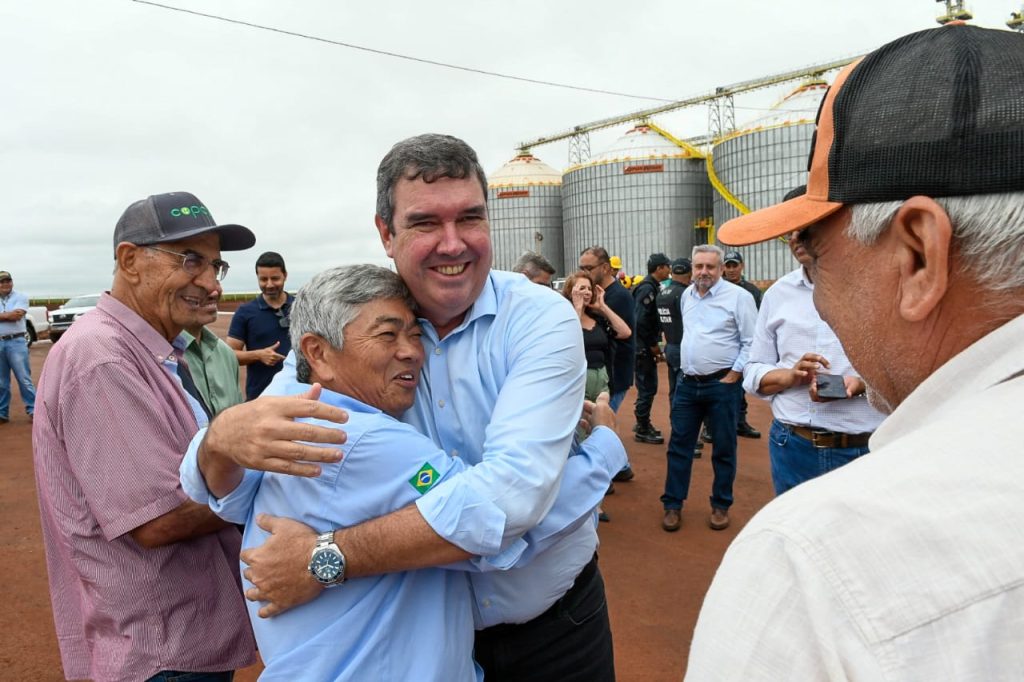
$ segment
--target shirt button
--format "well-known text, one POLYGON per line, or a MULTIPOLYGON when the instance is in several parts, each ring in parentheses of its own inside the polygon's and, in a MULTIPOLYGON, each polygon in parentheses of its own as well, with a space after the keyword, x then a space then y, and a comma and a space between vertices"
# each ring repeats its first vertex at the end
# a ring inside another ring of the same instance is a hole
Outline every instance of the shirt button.
POLYGON ((436 347, 434 351, 434 354, 437 355, 441 355, 442 351, 440 348, 441 347, 436 347))
POLYGON ((439 407, 443 408, 445 406, 445 402, 444 399, 439 399, 438 402, 439 407))
POLYGON ((488 609, 491 605, 491 600, 486 598, 482 601, 482 606, 488 609))
POLYGON ((451 456, 454 457, 458 457, 458 451, 457 449, 453 449, 451 453, 451 456))

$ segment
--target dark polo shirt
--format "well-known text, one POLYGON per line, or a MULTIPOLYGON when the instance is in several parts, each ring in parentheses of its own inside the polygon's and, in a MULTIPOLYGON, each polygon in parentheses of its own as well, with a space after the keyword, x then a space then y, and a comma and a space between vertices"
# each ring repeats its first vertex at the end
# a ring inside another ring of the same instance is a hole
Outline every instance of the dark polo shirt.
MULTIPOLYGON (((279 341, 281 345, 275 350, 282 355, 287 355, 291 349, 289 329, 281 325, 276 309, 267 304, 262 295, 240 306, 234 315, 227 336, 243 341, 246 350, 259 350, 270 346, 279 341)), ((246 366, 246 400, 251 400, 259 396, 270 383, 273 377, 282 367, 281 363, 269 366, 257 361, 246 366)), ((288 317, 295 297, 289 294, 281 312, 288 317)))

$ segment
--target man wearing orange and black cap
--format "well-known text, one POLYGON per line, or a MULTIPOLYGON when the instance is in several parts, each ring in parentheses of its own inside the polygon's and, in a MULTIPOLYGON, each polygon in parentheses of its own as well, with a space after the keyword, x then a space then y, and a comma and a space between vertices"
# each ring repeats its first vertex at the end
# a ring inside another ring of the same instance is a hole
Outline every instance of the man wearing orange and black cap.
POLYGON ((820 109, 806 195, 725 223, 718 235, 723 242, 741 246, 796 231, 811 260, 815 307, 835 332, 866 386, 871 403, 891 413, 870 438, 871 453, 777 498, 752 519, 731 546, 705 599, 689 658, 688 680, 855 680, 1020 679, 1024 634, 1024 483, 1024 460, 1018 426, 1024 394, 1024 112, 1017 83, 1024 68, 1024 35, 958 24, 905 36, 871 53, 838 74, 820 109), (980 436, 984 444, 969 467, 963 464, 963 444, 980 436))

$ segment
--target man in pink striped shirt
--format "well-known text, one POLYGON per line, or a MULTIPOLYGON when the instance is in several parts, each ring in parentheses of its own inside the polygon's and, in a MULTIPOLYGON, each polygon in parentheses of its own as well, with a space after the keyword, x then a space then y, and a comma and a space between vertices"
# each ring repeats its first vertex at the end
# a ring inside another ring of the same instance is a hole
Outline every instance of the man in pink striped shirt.
POLYGON ((215 306, 228 265, 220 259, 220 251, 250 249, 256 239, 245 226, 216 224, 206 207, 190 193, 155 195, 130 205, 114 229, 114 252, 117 266, 111 291, 103 295, 96 309, 78 320, 50 354, 41 377, 33 435, 34 458, 54 618, 66 677, 111 682, 173 679, 190 672, 189 680, 230 681, 234 669, 255 663, 254 644, 240 588, 238 568, 239 532, 184 495, 177 478, 181 456, 194 433, 207 419, 204 406, 185 390, 194 386, 183 363, 181 329, 203 323, 215 306))

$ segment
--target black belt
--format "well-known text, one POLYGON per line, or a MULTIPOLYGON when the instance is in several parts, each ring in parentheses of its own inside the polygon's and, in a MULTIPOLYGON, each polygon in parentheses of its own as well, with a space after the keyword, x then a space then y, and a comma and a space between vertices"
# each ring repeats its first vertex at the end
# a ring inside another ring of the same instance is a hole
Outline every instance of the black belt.
POLYGON ((731 368, 725 368, 718 371, 705 375, 699 375, 683 374, 683 379, 699 383, 705 383, 718 380, 725 377, 731 370, 731 368))
POLYGON ((484 629, 477 632, 477 636, 500 636, 528 624, 536 624, 559 617, 559 607, 566 600, 571 598, 575 593, 588 587, 598 574, 598 558, 596 552, 592 559, 583 568, 577 576, 571 588, 546 611, 533 619, 522 624, 502 623, 484 629))
POLYGON ((858 448, 867 446, 872 433, 849 434, 787 424, 780 422, 793 433, 810 441, 815 448, 858 448))
POLYGON ((25 337, 25 333, 20 333, 18 334, 0 335, 0 341, 11 340, 25 337))

